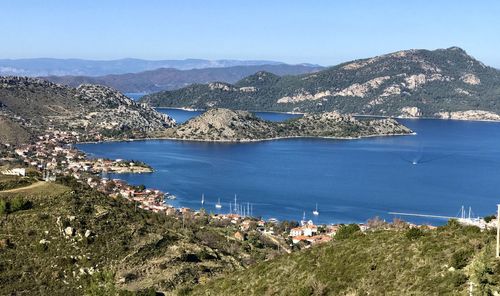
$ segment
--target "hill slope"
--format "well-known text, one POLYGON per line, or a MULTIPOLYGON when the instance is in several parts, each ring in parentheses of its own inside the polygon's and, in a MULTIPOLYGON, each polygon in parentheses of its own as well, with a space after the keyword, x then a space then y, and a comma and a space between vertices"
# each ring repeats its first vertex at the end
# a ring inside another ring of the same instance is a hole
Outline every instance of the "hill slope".
POLYGON ((412 131, 392 119, 372 119, 358 120, 351 116, 340 114, 336 112, 329 112, 318 114, 306 114, 300 118, 288 120, 284 122, 271 122, 260 119, 252 113, 245 111, 234 111, 227 109, 212 109, 194 118, 179 126, 167 130, 160 136, 171 138, 191 140, 220 141, 254 141, 277 138, 310 137, 353 138, 371 136, 410 134, 412 131))
POLYGON ((207 83, 215 81, 223 81, 229 83, 233 83, 247 76, 255 73, 259 71, 268 71, 280 75, 294 75, 319 71, 321 67, 302 65, 296 65, 279 64, 275 65, 256 65, 236 66, 220 68, 206 68, 200 69, 180 70, 172 68, 163 68, 137 73, 117 74, 97 77, 83 76, 52 76, 44 77, 44 79, 57 83, 75 87, 81 84, 96 84, 109 86, 125 93, 149 93, 164 90, 168 90, 177 89, 195 83, 207 83))
POLYGON ((155 213, 136 208, 133 203, 122 198, 112 198, 77 183, 72 179, 60 179, 61 184, 44 182, 35 188, 20 189, 15 192, 0 192, 0 205, 10 204, 8 213, 0 206, 0 295, 116 295, 110 291, 119 290, 139 291, 144 290, 171 292, 183 286, 190 286, 225 271, 241 269, 249 263, 275 253, 272 248, 263 247, 259 239, 252 243, 235 240, 232 236, 238 227, 230 225, 216 225, 209 223, 207 216, 187 214, 182 218, 176 215, 167 216, 163 213, 155 213), (90 289, 101 290, 101 293, 89 293, 90 289), (14 210, 14 204, 23 204, 14 210))
POLYGON ((408 235, 409 231, 380 231, 373 233, 353 235, 345 239, 337 239, 329 243, 303 251, 281 256, 271 261, 260 263, 246 270, 228 274, 224 277, 194 288, 190 294, 195 295, 467 295, 469 283, 473 283, 474 295, 493 295, 494 291, 499 291, 500 265, 494 256, 494 233, 480 233, 478 229, 467 227, 453 227, 447 226, 433 231, 428 230, 420 234, 417 230, 414 235, 408 235))
POLYGON ((9 117, 0 115, 0 143, 5 143, 18 144, 27 142, 30 138, 29 132, 19 124, 10 119, 9 117))
POLYGON ((59 85, 39 79, 20 77, 0 77, 0 115, 7 117, 13 122, 34 134, 38 134, 51 129, 62 131, 72 131, 87 136, 95 133, 114 134, 128 134, 143 137, 154 131, 162 130, 173 125, 174 121, 165 115, 158 112, 150 107, 139 104, 110 88, 92 85, 83 85, 76 88, 72 88, 59 85))
POLYGON ((461 48, 453 47, 448 49, 428 50, 407 50, 376 57, 344 63, 315 73, 293 76, 278 77, 270 73, 260 72, 241 80, 235 84, 216 83, 192 85, 178 90, 161 92, 143 97, 142 101, 154 106, 202 108, 219 107, 247 110, 318 112, 335 110, 345 113, 392 116, 479 119, 483 118, 500 120, 500 84, 500 71, 486 66, 468 55, 461 48), (485 112, 472 112, 478 109, 485 112))

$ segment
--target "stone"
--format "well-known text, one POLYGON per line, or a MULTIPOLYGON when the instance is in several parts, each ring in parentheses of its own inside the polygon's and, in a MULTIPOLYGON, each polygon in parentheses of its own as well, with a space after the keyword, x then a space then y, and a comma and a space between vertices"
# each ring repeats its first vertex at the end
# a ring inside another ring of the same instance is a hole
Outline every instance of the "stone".
POLYGON ((73 228, 68 226, 68 228, 67 226, 64 230, 65 235, 68 236, 73 236, 74 234, 74 230, 73 228))

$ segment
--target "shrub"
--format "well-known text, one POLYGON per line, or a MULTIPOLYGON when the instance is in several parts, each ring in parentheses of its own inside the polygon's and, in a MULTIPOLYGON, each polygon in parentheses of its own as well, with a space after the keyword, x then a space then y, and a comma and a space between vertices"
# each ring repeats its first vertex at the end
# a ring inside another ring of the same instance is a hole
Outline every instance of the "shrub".
POLYGON ((486 216, 483 218, 486 223, 488 223, 493 220, 497 218, 496 217, 495 215, 488 215, 490 216, 486 216))
POLYGON ((4 200, 0 200, 0 215, 6 214, 7 212, 7 204, 4 200))
POLYGON ((459 220, 453 219, 449 219, 447 224, 446 226, 453 229, 456 229, 461 227, 461 224, 457 221, 459 220))
POLYGON ((411 228, 407 230, 405 234, 406 238, 410 240, 415 240, 424 235, 424 232, 419 228, 411 228))
POLYGON ((343 239, 347 238, 351 236, 355 233, 360 231, 360 229, 358 225, 356 224, 350 224, 348 225, 341 225, 336 234, 335 237, 339 239, 343 239))
POLYGON ((12 212, 20 211, 21 210, 25 210, 31 208, 31 202, 25 200, 20 197, 15 197, 10 203, 10 207, 9 211, 12 212))
POLYGON ((97 272, 92 275, 89 284, 86 288, 85 295, 91 296, 112 295, 116 295, 118 291, 117 290, 114 284, 114 274, 110 272, 97 272))
POLYGON ((469 250, 463 250, 465 249, 454 252, 452 256, 450 265, 456 269, 461 269, 467 265, 472 254, 473 253, 469 250))
POLYGON ((468 278, 464 273, 460 272, 453 272, 453 273, 450 277, 451 280, 454 286, 457 287, 464 285, 467 282, 468 278))
POLYGON ((473 234, 480 233, 481 231, 481 230, 478 226, 470 225, 466 225, 468 226, 463 226, 463 233, 468 234, 473 234))

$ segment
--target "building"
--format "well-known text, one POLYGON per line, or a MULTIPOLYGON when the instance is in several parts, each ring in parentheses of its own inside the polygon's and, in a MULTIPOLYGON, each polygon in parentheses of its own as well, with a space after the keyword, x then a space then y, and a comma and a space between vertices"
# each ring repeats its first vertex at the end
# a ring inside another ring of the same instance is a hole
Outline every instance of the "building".
POLYGON ((2 174, 5 175, 22 176, 26 176, 26 169, 24 168, 13 168, 15 169, 6 170, 2 171, 2 174))
POLYGON ((307 223, 306 225, 298 227, 291 229, 290 234, 290 236, 294 237, 299 236, 304 236, 309 237, 315 235, 318 231, 318 230, 317 226, 311 223, 307 223))
POLYGON ((294 244, 296 244, 300 242, 301 241, 306 241, 308 237, 301 235, 299 235, 292 238, 293 245, 294 244))

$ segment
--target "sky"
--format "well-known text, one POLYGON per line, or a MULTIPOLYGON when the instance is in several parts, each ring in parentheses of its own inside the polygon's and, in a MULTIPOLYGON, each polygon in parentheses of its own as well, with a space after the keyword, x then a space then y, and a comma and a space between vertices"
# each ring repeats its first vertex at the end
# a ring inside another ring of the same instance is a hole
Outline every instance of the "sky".
POLYGON ((437 0, 431 1, 361 0, 357 1, 315 0, 255 0, 251 1, 237 0, 182 0, 177 1, 159 0, 87 0, 83 1, 61 0, 0 0, 0 58, 32 58, 39 57, 95 59, 100 60, 125 58, 164 59, 202 58, 209 59, 246 59, 275 60, 290 63, 314 63, 324 65, 333 65, 349 60, 368 57, 404 49, 417 48, 433 49, 459 46, 478 59, 491 66, 500 68, 500 1, 485 1, 437 0))

